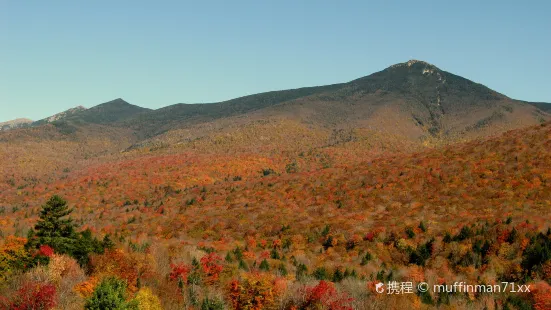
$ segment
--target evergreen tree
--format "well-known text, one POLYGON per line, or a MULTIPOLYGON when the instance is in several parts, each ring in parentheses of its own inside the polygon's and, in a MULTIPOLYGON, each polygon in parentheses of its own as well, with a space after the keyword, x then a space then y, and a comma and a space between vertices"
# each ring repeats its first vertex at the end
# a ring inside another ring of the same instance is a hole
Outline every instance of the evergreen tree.
POLYGON ((268 263, 266 259, 264 259, 260 264, 259 269, 265 271, 269 271, 270 268, 268 263))
POLYGON ((73 210, 69 208, 66 201, 55 194, 43 205, 39 215, 39 219, 33 230, 29 230, 26 247, 27 250, 36 249, 43 245, 47 245, 51 247, 55 253, 63 254, 67 254, 75 258, 81 266, 85 266, 88 262, 89 253, 102 253, 106 247, 114 247, 113 242, 107 237, 103 242, 94 237, 89 229, 79 233, 76 232, 76 225, 69 216, 73 210))
POLYGON ((41 245, 47 245, 53 248, 56 253, 71 254, 78 240, 78 235, 75 231, 75 225, 71 218, 66 218, 73 210, 68 207, 66 201, 55 194, 43 205, 38 218, 40 218, 35 226, 35 231, 30 231, 27 248, 37 248, 41 245))
POLYGON ((304 279, 304 278, 307 274, 308 270, 307 266, 301 263, 297 266, 296 273, 296 277, 299 281, 304 279))

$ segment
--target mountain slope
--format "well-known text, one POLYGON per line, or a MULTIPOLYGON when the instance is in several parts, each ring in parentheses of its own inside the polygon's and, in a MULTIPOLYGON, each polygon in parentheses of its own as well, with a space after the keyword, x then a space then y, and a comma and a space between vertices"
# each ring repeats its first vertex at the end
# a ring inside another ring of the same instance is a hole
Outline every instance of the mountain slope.
POLYGON ((424 141, 428 139, 447 140, 467 139, 494 134, 507 130, 536 124, 549 120, 551 116, 539 110, 534 104, 511 99, 482 85, 442 70, 426 62, 411 60, 347 83, 265 93, 238 98, 224 102, 208 104, 180 104, 141 114, 124 122, 126 126, 134 129, 143 137, 151 137, 174 129, 191 128, 199 124, 211 124, 211 127, 220 127, 220 120, 224 119, 233 120, 225 123, 230 123, 248 118, 252 122, 260 120, 290 118, 303 123, 325 128, 367 128, 393 134, 403 135, 411 140, 424 141))
POLYGON ((33 122, 32 120, 23 118, 20 118, 16 119, 4 122, 0 122, 0 131, 8 130, 27 126, 33 122))
POLYGON ((118 99, 103 103, 66 118, 67 120, 84 122, 98 124, 110 124, 123 121, 129 118, 145 112, 151 111, 151 109, 144 108, 130 104, 119 97, 118 99))
POLYGON ((140 114, 124 123, 128 125, 140 132, 144 136, 149 137, 173 129, 211 121, 217 119, 240 115, 268 107, 287 101, 315 94, 337 90, 344 84, 334 84, 325 86, 300 88, 296 89, 269 92, 251 95, 216 103, 200 104, 176 104, 146 113, 140 114))
MULTIPOLYGON (((100 124, 117 128, 131 129, 138 140, 161 139, 166 136, 173 136, 172 131, 189 130, 188 136, 197 138, 222 132, 230 135, 243 126, 248 127, 259 122, 280 122, 289 120, 307 126, 314 136, 321 131, 350 131, 359 129, 378 132, 384 135, 400 136, 409 142, 434 144, 456 142, 500 133, 507 130, 538 124, 551 119, 551 115, 537 108, 545 109, 545 105, 514 100, 482 85, 440 69, 423 61, 411 60, 347 83, 269 92, 242 97, 222 102, 205 104, 178 104, 155 110, 147 109, 132 105, 121 99, 110 101, 86 110, 72 111, 69 115, 55 116, 59 128, 68 133, 91 124, 100 124)), ((42 121, 33 125, 46 123, 42 121)))
POLYGON ((551 112, 551 103, 539 102, 525 102, 527 103, 535 106, 539 109, 546 112, 551 112))
POLYGON ((62 120, 72 116, 80 113, 86 110, 86 108, 82 106, 78 106, 74 108, 72 108, 67 110, 53 115, 43 119, 37 121, 33 123, 32 122, 32 126, 38 126, 62 120))

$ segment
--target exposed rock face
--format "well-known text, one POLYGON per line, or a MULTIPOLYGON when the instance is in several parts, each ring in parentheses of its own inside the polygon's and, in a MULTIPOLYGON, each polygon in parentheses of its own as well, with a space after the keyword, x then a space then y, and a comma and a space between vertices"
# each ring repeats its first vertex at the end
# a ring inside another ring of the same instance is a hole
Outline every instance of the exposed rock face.
POLYGON ((67 117, 75 114, 82 111, 86 110, 86 108, 82 106, 77 106, 77 107, 69 109, 65 111, 64 112, 58 113, 45 119, 47 123, 48 122, 53 122, 67 117))

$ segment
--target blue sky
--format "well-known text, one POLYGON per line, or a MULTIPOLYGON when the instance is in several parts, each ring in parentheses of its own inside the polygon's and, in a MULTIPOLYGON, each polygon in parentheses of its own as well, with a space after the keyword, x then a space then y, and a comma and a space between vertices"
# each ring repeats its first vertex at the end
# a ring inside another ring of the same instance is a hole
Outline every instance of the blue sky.
POLYGON ((155 108, 177 103, 215 102, 258 92, 344 82, 384 69, 390 65, 414 58, 427 61, 443 69, 483 84, 516 99, 551 102, 551 1, 319 1, 102 1, 15 1, 0 0, 0 121, 21 117, 39 119, 78 105, 91 106, 120 97, 139 106, 155 108))

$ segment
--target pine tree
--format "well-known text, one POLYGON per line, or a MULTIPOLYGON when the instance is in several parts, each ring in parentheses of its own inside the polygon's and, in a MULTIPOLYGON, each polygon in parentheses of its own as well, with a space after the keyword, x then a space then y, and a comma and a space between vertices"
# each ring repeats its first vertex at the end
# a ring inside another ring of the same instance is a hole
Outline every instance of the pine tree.
POLYGON ((32 231, 32 228, 28 234, 26 249, 38 249, 40 246, 47 245, 53 249, 55 253, 63 254, 67 254, 75 258, 81 266, 87 265, 89 260, 88 258, 90 253, 102 253, 106 247, 111 247, 114 245, 108 237, 103 242, 93 237, 90 230, 86 230, 80 233, 76 232, 76 225, 69 216, 73 210, 69 208, 66 201, 55 194, 43 205, 39 215, 39 220, 32 231))
POLYGON ((71 218, 66 218, 73 210, 68 207, 66 201, 55 194, 43 205, 39 215, 39 220, 35 226, 35 231, 30 230, 29 235, 28 248, 37 248, 41 245, 48 245, 53 248, 56 253, 71 253, 73 250, 78 240, 78 235, 75 231, 75 225, 71 218))
POLYGON ((265 271, 269 271, 270 268, 268 263, 266 259, 264 259, 260 264, 259 269, 265 271))

